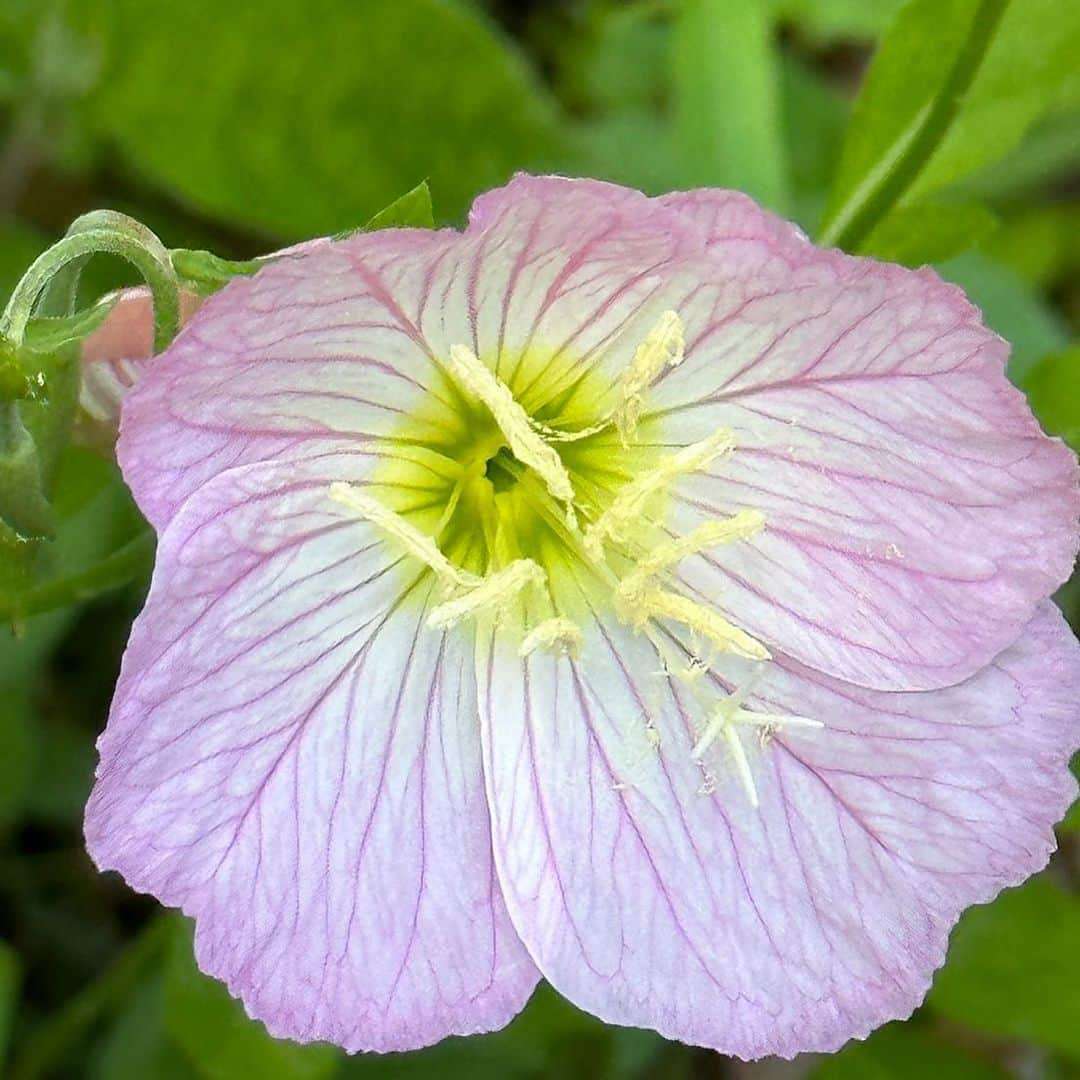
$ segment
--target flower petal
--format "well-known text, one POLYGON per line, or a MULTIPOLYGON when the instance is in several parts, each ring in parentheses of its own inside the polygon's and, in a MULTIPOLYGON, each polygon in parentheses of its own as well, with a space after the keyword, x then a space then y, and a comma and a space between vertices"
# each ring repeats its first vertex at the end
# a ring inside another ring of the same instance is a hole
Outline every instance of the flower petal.
MULTIPOLYGON (((1060 615, 1047 603, 1015 646, 968 682, 945 690, 892 694, 854 688, 786 661, 772 665, 748 708, 823 720, 825 729, 781 728, 764 747, 743 735, 761 803, 755 810, 719 748, 703 762, 716 778, 713 792, 690 754, 700 731, 686 684, 652 675, 658 665, 649 645, 607 622, 588 629, 580 662, 535 653, 521 662, 500 642, 487 642, 480 667, 484 756, 499 874, 513 922, 546 978, 576 1004, 611 1022, 655 1028, 664 1035, 747 1058, 833 1049, 916 1007, 944 957, 949 929, 965 905, 984 901, 1042 867, 1055 844, 1051 824, 1062 816, 1077 787, 1068 770, 1069 752, 1080 740, 1080 650, 1060 615)), ((710 689, 735 685, 727 676, 710 689)))
MULTIPOLYGON (((295 255, 278 259, 251 278, 238 279, 213 297, 126 400, 118 456, 139 506, 161 528, 192 491, 227 467, 258 461, 347 452, 391 431, 428 396, 439 396, 451 346, 466 345, 507 377, 529 348, 541 352, 546 385, 553 381, 551 364, 565 367, 563 390, 600 361, 619 374, 663 307, 674 269, 682 255, 705 250, 699 231, 637 192, 586 181, 523 177, 479 200, 466 233, 387 230, 305 247, 295 255)), ((519 379, 523 405, 535 405, 548 391, 519 379)))
POLYGON ((101 762, 86 817, 87 846, 100 868, 119 870, 130 884, 196 917, 196 956, 202 969, 224 980, 273 1034, 301 1040, 326 1039, 350 1049, 412 1049, 449 1035, 499 1028, 518 1011, 535 985, 537 974, 510 924, 492 868, 490 828, 482 781, 472 650, 464 635, 442 636, 424 626, 430 579, 409 570, 372 529, 327 497, 328 478, 349 480, 356 464, 347 456, 316 470, 257 465, 231 471, 206 485, 178 514, 161 539, 153 588, 131 637, 108 726, 99 743, 101 762))
POLYGON ((766 515, 766 530, 755 541, 728 546, 686 564, 685 584, 723 605, 731 620, 779 651, 843 679, 886 689, 943 687, 969 676, 1015 638, 1039 602, 1067 577, 1075 560, 1080 502, 1075 457, 1060 441, 1046 437, 1003 372, 1007 346, 982 326, 977 310, 935 276, 803 246, 812 256, 782 276, 756 270, 761 261, 750 257, 745 278, 720 276, 686 297, 687 351, 683 365, 662 375, 650 399, 669 439, 681 446, 726 427, 736 433, 737 452, 679 485, 676 527, 683 532, 706 519, 753 507, 766 515))
POLYGON ((438 370, 406 309, 417 305, 431 260, 454 240, 454 233, 393 229, 340 243, 306 245, 298 254, 276 259, 252 277, 237 278, 213 297, 146 373, 124 403, 117 453, 124 475, 145 515, 162 529, 190 493, 228 467, 261 461, 311 458, 371 449, 372 439, 387 433, 436 389, 438 370))
POLYGON ((708 253, 727 273, 744 277, 751 264, 756 274, 772 269, 781 274, 791 273, 792 268, 814 260, 816 251, 803 232, 792 223, 766 211, 751 198, 740 192, 722 189, 696 189, 661 196, 654 202, 688 219, 702 232, 708 253))
MULTIPOLYGON (((143 373, 152 354, 153 338, 153 306, 151 292, 145 285, 120 290, 102 300, 113 305, 103 323, 82 342, 82 379, 80 391, 81 422, 92 440, 109 445, 115 442, 123 399, 143 373)), ((179 318, 181 326, 188 322, 203 304, 203 296, 182 288, 179 292, 179 318)))

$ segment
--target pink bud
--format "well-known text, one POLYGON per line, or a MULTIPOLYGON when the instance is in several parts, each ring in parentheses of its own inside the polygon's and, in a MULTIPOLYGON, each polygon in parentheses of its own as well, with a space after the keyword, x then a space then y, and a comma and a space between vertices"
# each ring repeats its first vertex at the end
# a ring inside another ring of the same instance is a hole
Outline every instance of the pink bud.
MULTIPOLYGON (((153 310, 150 290, 145 285, 121 290, 112 295, 113 306, 103 323, 84 340, 82 346, 83 369, 80 396, 80 414, 77 427, 81 441, 97 446, 112 446, 116 438, 123 398, 141 375, 153 353, 153 310)), ((180 292, 180 322, 181 328, 202 305, 205 298, 183 288, 180 292)))

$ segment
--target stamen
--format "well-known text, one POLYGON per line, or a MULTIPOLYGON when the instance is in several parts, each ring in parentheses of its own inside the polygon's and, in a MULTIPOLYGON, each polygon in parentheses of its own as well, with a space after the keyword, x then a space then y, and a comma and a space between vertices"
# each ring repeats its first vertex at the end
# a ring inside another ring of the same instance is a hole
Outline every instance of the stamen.
POLYGON ((663 313, 657 323, 638 347, 622 380, 620 390, 620 403, 615 411, 614 418, 624 446, 629 444, 636 432, 644 406, 644 394, 664 368, 676 366, 683 361, 684 349, 683 324, 677 312, 669 310, 663 313))
POLYGON ((470 584, 466 592, 433 608, 427 619, 428 626, 438 629, 448 629, 465 619, 487 611, 497 612, 511 604, 524 589, 531 585, 545 585, 547 578, 545 571, 532 559, 518 559, 502 569, 470 584))
POLYGON ((330 497, 348 508, 364 520, 369 521, 402 545, 410 555, 420 560, 431 569, 445 586, 453 588, 472 588, 481 580, 474 575, 452 564, 439 549, 431 537, 421 532, 404 518, 354 486, 343 482, 335 482, 330 485, 329 492, 330 497))
POLYGON ((769 660, 770 654, 764 645, 713 610, 680 595, 657 587, 636 572, 621 582, 615 592, 614 599, 617 616, 637 630, 644 628, 650 618, 667 618, 682 623, 692 631, 702 636, 720 651, 753 660, 769 660))
POLYGON ((609 506, 586 531, 584 541, 586 550, 590 556, 598 561, 603 560, 603 544, 606 539, 625 540, 639 524, 649 500, 661 492, 676 478, 705 468, 718 458, 731 452, 735 445, 733 433, 723 429, 711 436, 680 449, 677 453, 662 458, 659 464, 621 488, 609 506))
POLYGON ((610 421, 603 421, 582 429, 568 431, 554 428, 540 421, 530 418, 530 422, 535 431, 543 437, 547 442, 574 442, 590 437, 603 431, 609 426, 610 421))
POLYGON ((753 683, 749 683, 741 689, 723 699, 692 749, 691 756, 695 761, 700 761, 708 749, 721 736, 730 751, 737 772, 752 805, 757 808, 759 798, 739 731, 739 726, 755 728, 763 735, 784 727, 823 728, 822 722, 803 717, 753 712, 742 707, 742 702, 753 683))
POLYGON ((580 656, 583 644, 583 635, 581 629, 570 620, 562 617, 554 617, 543 621, 527 634, 519 649, 520 656, 526 657, 538 649, 560 656, 564 656, 576 659, 580 656))
POLYGON ((739 735, 731 725, 724 726, 723 733, 734 763, 736 771, 745 790, 751 806, 756 809, 759 805, 759 799, 756 787, 746 754, 739 735))
POLYGON ((654 576, 675 565, 686 557, 719 545, 752 538, 764 528, 765 518, 761 512, 754 510, 742 510, 730 518, 714 521, 707 521, 685 536, 663 543, 654 548, 637 563, 635 573, 647 577, 654 576))
POLYGON ((558 454, 535 430, 529 416, 513 396, 511 392, 477 356, 463 345, 453 345, 450 351, 450 363, 454 373, 464 388, 486 405, 509 444, 510 450, 521 463, 531 468, 541 477, 552 496, 567 505, 569 515, 573 518, 572 504, 575 496, 569 475, 558 454))

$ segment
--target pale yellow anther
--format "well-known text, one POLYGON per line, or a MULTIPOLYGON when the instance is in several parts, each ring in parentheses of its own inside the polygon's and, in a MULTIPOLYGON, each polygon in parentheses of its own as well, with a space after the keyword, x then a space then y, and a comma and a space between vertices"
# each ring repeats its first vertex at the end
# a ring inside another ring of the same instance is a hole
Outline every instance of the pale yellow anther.
POLYGON ((748 686, 721 700, 691 751, 691 757, 699 762, 718 738, 722 739, 730 752, 734 766, 751 804, 756 807, 758 803, 758 795, 739 730, 740 726, 755 729, 763 736, 785 727, 820 728, 824 726, 821 722, 800 716, 760 713, 745 709, 742 704, 748 690, 748 686))
POLYGON ((756 535, 765 527, 765 516, 757 510, 744 510, 726 519, 705 522, 686 535, 661 544, 654 548, 638 561, 634 572, 646 577, 654 576, 675 565, 686 557, 717 546, 749 539, 756 535))
POLYGON ((770 660, 770 654, 764 645, 726 619, 716 611, 678 594, 658 587, 635 572, 619 584, 614 596, 616 611, 621 620, 638 630, 646 626, 649 619, 664 618, 681 623, 694 633, 705 639, 719 651, 754 660, 770 660))
POLYGON ((574 442, 590 437, 603 431, 609 426, 610 421, 603 421, 582 429, 572 430, 564 430, 552 427, 538 420, 530 419, 531 427, 548 442, 574 442))
POLYGON ((483 578, 475 579, 463 594, 446 601, 433 608, 428 617, 428 625, 436 629, 447 629, 468 618, 491 612, 495 613, 511 604, 523 590, 532 585, 545 585, 547 579, 545 571, 532 559, 518 559, 502 569, 483 578))
POLYGON ((519 653, 523 658, 538 650, 575 659, 580 656, 583 645, 583 635, 579 626, 570 620, 563 617, 553 617, 540 623, 527 634, 520 647, 519 653))
POLYGON ((408 554, 426 564, 447 588, 472 588, 482 579, 450 563, 431 537, 421 532, 404 518, 358 488, 343 482, 333 482, 329 489, 330 498, 346 507, 360 518, 370 522, 399 543, 408 554))
POLYGON ((572 506, 575 496, 569 475, 558 454, 535 429, 529 415, 515 399, 507 386, 469 349, 460 345, 453 345, 450 351, 450 367, 463 388, 482 402, 488 409, 508 442, 510 450, 521 463, 535 471, 541 478, 550 494, 557 500, 566 504, 572 518, 572 506))
POLYGON ((603 558, 603 545, 609 538, 618 541, 631 539, 640 528, 641 520, 651 499, 663 491, 677 478, 706 468, 718 458, 731 452, 735 445, 734 433, 722 429, 713 435, 685 447, 674 454, 663 457, 657 465, 621 488, 609 506, 586 531, 584 540, 586 552, 597 561, 603 558))
POLYGON ((669 310, 663 313, 657 323, 638 347, 620 383, 620 401, 614 413, 614 419, 624 445, 628 445, 635 434, 645 403, 644 394, 664 368, 673 367, 682 362, 684 353, 684 335, 682 322, 677 312, 669 310))

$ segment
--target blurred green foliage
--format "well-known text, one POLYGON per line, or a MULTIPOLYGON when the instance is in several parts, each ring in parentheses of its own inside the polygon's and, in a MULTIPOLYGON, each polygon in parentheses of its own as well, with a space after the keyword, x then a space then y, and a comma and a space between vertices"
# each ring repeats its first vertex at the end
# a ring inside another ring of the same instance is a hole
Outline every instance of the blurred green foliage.
MULTIPOLYGON (((1080 5, 1073 0, 540 0, 346 0, 143 3, 138 0, 6 0, 0 10, 0 290, 6 297, 32 259, 81 212, 110 205, 148 223, 213 287, 223 269, 198 251, 244 261, 283 242, 362 227, 460 222, 472 196, 521 168, 598 175, 653 191, 696 185, 738 186, 815 233, 913 266, 928 262, 964 288, 1013 349, 1009 371, 1049 430, 1080 446, 1080 5), (1000 14, 966 69, 974 27, 1000 14)), ((111 463, 66 444, 73 384, 54 374, 52 400, 16 406, 46 466, 55 539, 27 541, 0 525, 0 663, 0 1065, 2 1076, 185 1080, 466 1077, 693 1077, 773 1075, 635 1031, 603 1027, 545 988, 507 1030, 407 1055, 346 1058, 332 1049, 273 1042, 220 987, 196 971, 187 924, 94 872, 81 849, 80 816, 124 639, 145 588, 153 544, 111 463)), ((1045 875, 964 916, 929 1001, 911 1022, 889 1026, 829 1059, 794 1062, 790 1075, 826 1079, 1080 1077, 1080 820, 1075 809, 1061 831, 1062 848, 1045 875)), ((86 269, 84 301, 133 277, 107 258, 86 269)), ((1075 624, 1080 608, 1076 582, 1059 598, 1075 624)), ((45 358, 61 372, 71 358, 60 349, 45 358)), ((13 368, 0 389, 20 384, 13 368)))

